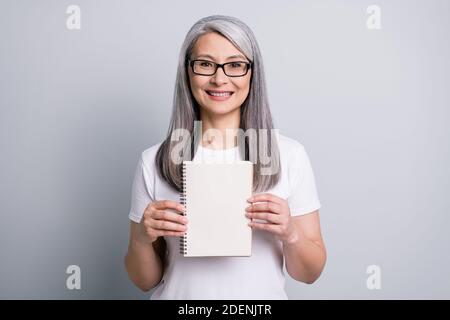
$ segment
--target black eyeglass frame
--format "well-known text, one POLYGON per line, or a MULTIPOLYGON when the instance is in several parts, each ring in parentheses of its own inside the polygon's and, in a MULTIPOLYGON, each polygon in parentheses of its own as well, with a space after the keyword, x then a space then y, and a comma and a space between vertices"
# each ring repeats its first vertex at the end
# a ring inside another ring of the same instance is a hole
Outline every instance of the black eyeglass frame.
POLYGON ((229 62, 222 64, 216 63, 212 61, 208 60, 200 59, 196 59, 194 60, 189 60, 187 61, 192 70, 193 73, 197 75, 207 76, 211 76, 215 74, 217 72, 218 68, 221 68, 225 75, 229 77, 241 77, 247 75, 248 71, 252 68, 252 62, 240 61, 235 61, 229 62), (196 73, 194 70, 194 65, 196 61, 201 61, 211 63, 215 65, 215 70, 212 74, 208 74, 196 73), (243 75, 228 75, 225 70, 224 66, 233 63, 243 63, 247 66, 246 71, 243 75))

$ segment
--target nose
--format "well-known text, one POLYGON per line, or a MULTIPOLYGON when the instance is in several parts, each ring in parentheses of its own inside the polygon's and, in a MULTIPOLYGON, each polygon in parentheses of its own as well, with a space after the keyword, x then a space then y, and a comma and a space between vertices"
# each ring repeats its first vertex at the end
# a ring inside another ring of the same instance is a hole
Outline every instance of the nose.
POLYGON ((215 85, 219 86, 228 82, 228 78, 225 74, 223 68, 219 67, 216 72, 211 78, 211 82, 217 84, 215 85))

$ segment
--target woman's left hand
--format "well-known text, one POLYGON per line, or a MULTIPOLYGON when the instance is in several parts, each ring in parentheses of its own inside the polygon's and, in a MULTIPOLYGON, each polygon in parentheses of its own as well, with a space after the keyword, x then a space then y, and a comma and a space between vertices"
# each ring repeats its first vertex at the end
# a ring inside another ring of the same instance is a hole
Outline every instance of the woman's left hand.
POLYGON ((253 220, 248 224, 253 228, 263 230, 273 233, 276 237, 284 243, 288 243, 297 237, 296 231, 292 222, 290 211, 287 201, 279 197, 269 193, 265 193, 254 195, 246 200, 252 204, 246 208, 246 218, 264 220, 268 223, 258 222, 253 220), (254 203, 256 202, 262 202, 260 203, 254 203))

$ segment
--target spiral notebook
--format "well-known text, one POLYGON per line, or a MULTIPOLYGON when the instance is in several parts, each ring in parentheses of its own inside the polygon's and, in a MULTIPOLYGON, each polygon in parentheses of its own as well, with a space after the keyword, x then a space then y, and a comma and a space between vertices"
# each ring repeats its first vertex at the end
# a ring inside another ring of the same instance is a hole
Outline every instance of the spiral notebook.
POLYGON ((248 224, 249 220, 245 215, 245 208, 250 204, 246 201, 252 195, 253 173, 253 164, 249 161, 238 161, 231 163, 201 163, 189 161, 184 161, 182 166, 183 172, 183 179, 182 192, 180 196, 180 202, 185 206, 186 210, 183 214, 188 218, 188 228, 184 236, 180 238, 180 253, 186 257, 225 256, 251 256, 252 231, 248 224))

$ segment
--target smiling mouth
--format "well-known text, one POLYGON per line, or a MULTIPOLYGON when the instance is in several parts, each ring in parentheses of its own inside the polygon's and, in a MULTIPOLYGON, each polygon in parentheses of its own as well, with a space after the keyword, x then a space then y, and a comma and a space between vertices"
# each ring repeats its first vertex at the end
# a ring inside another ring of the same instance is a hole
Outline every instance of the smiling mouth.
POLYGON ((208 95, 216 97, 227 97, 231 96, 234 92, 230 91, 221 91, 209 90, 205 90, 208 95))

